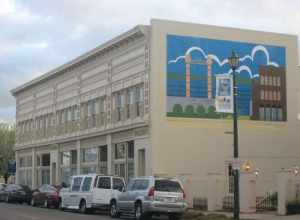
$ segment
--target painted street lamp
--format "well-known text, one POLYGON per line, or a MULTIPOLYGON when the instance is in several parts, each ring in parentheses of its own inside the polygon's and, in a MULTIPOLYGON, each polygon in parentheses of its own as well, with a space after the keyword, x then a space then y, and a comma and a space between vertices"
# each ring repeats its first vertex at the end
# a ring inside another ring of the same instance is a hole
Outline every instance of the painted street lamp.
POLYGON ((239 155, 238 150, 238 133, 237 112, 237 104, 236 100, 237 95, 236 78, 236 68, 238 67, 239 63, 239 58, 237 54, 236 54, 233 50, 231 55, 228 59, 229 64, 233 72, 232 71, 233 79, 233 123, 234 143, 234 160, 235 166, 233 166, 234 170, 234 220, 239 220, 240 209, 239 202, 239 164, 238 159, 239 155))

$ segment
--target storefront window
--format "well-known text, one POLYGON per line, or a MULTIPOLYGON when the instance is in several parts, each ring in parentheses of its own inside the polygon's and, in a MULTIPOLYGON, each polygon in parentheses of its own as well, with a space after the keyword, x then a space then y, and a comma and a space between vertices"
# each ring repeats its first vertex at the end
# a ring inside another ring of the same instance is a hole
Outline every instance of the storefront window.
POLYGON ((92 148, 82 149, 82 162, 96 162, 97 160, 97 148, 95 147, 92 148))
POLYGON ((96 165, 91 165, 93 166, 86 166, 81 168, 81 174, 87 174, 96 173, 96 165))
POLYGON ((125 144, 123 143, 119 143, 121 144, 116 144, 115 147, 115 159, 125 159, 125 144))
POLYGON ((71 153, 68 151, 64 152, 62 152, 61 155, 61 165, 66 166, 70 165, 70 163, 71 153))

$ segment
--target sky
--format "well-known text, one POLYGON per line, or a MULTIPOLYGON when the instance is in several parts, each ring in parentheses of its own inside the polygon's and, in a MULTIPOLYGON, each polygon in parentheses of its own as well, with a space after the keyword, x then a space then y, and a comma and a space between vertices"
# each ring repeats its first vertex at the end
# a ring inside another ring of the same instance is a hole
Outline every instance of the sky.
POLYGON ((15 101, 10 90, 65 63, 94 48, 138 24, 150 24, 150 19, 155 18, 206 24, 291 34, 300 36, 300 0, 253 0, 249 1, 233 0, 184 0, 180 1, 172 0, 125 0, 38 0, 0 0, 0 118, 0 122, 13 122, 15 118, 15 101))

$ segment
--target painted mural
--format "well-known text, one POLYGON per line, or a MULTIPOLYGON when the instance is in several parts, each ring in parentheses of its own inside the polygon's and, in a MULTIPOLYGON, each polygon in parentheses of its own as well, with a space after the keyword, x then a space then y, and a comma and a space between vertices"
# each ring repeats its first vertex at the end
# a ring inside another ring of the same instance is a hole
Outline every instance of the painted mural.
POLYGON ((237 99, 238 111, 239 117, 245 119, 275 121, 286 121, 286 111, 285 60, 285 48, 277 46, 220 40, 208 39, 204 38, 172 35, 167 35, 167 116, 172 117, 215 118, 231 118, 231 114, 219 113, 215 112, 216 75, 221 74, 232 74, 227 58, 233 50, 239 55, 239 66, 236 71, 237 85, 238 94, 237 99))

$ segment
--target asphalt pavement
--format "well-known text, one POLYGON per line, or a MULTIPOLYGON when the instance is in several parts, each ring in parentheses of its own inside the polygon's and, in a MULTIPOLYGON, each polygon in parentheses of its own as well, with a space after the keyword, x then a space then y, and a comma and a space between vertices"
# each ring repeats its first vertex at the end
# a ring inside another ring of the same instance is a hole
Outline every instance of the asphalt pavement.
POLYGON ((54 209, 49 209, 43 208, 33 207, 23 204, 24 205, 14 204, 0 203, 0 220, 97 220, 111 220, 107 213, 86 214, 82 214, 74 212, 68 211, 62 211, 54 209))

